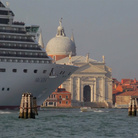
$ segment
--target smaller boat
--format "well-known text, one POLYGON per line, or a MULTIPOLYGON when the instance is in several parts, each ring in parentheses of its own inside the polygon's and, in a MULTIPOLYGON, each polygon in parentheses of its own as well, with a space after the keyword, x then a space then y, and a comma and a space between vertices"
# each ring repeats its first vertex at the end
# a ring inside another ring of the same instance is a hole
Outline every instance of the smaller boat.
POLYGON ((83 112, 87 112, 92 111, 94 110, 90 107, 82 107, 79 109, 83 112))

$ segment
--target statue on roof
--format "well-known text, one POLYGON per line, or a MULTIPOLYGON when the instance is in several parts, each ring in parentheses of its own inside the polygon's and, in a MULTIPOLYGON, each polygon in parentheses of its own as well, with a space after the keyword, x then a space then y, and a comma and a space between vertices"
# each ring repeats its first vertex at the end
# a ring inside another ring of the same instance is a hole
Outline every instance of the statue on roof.
POLYGON ((62 19, 63 19, 62 17, 59 21, 60 26, 62 26, 62 19))
POLYGON ((57 29, 57 33, 56 36, 66 36, 64 30, 64 28, 62 26, 62 19, 63 19, 62 17, 59 21, 59 25, 57 29))

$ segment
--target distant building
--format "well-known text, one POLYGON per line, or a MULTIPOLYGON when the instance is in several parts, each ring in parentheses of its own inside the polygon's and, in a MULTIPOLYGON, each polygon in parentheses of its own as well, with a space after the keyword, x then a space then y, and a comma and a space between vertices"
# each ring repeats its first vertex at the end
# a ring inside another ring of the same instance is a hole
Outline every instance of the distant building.
POLYGON ((116 78, 112 78, 112 81, 113 91, 116 90, 117 87, 120 83, 116 78))
POLYGON ((65 33, 64 28, 62 26, 62 20, 60 20, 59 23, 60 24, 57 29, 57 33, 55 37, 48 41, 50 42, 47 43, 46 50, 47 54, 51 57, 52 57, 54 61, 56 61, 69 56, 70 55, 75 56, 76 54, 76 49, 75 42, 73 34, 72 34, 71 38, 68 38, 65 33))
POLYGON ((125 86, 129 86, 133 87, 134 90, 138 90, 138 82, 135 78, 134 80, 132 79, 122 79, 121 82, 121 84, 125 86))
POLYGON ((117 102, 117 97, 121 96, 122 94, 122 96, 126 94, 130 94, 131 97, 132 95, 133 97, 134 93, 131 93, 135 91, 136 92, 137 91, 138 93, 138 82, 135 78, 134 80, 132 79, 121 79, 121 82, 119 82, 115 79, 113 79, 113 104, 116 104, 117 102), (129 92, 130 90, 130 93, 125 93, 128 92, 129 92))
POLYGON ((68 64, 68 62, 70 62, 75 66, 79 66, 79 69, 71 75, 71 77, 64 82, 62 83, 62 87, 71 92, 72 96, 72 104, 73 106, 77 106, 82 105, 83 101, 85 103, 90 103, 87 105, 92 106, 93 106, 93 103, 97 103, 97 105, 102 102, 103 104, 108 103, 105 105, 109 104, 111 107, 112 103, 112 76, 111 72, 112 72, 111 68, 105 65, 105 62, 98 62, 94 60, 89 58, 88 55, 86 57, 82 56, 74 56, 70 59, 67 57, 57 61, 57 63, 64 64, 68 64))
POLYGON ((115 107, 117 107, 120 108, 118 107, 123 108, 128 108, 129 107, 130 99, 130 98, 134 97, 138 97, 138 91, 126 91, 128 92, 124 92, 116 96, 116 100, 115 107))
POLYGON ((63 88, 58 88, 58 90, 57 88, 55 92, 54 92, 44 101, 42 106, 45 107, 71 107, 71 93, 67 91, 63 88))
POLYGON ((116 96, 122 93, 124 93, 116 90, 114 90, 112 94, 113 100, 113 105, 115 105, 116 101, 116 96))
POLYGON ((84 105, 89 106, 96 106, 103 105, 100 107, 107 107, 108 105, 112 106, 112 69, 105 64, 105 59, 103 55, 103 61, 99 62, 95 60, 89 58, 89 53, 86 57, 82 56, 76 56, 76 47, 74 38, 73 33, 71 37, 71 38, 66 37, 65 32, 60 19, 60 24, 57 29, 57 32, 56 37, 52 38, 48 43, 46 47, 46 50, 47 54, 53 58, 53 61, 59 64, 68 64, 76 66, 80 67, 79 68, 76 72, 72 74, 70 78, 66 80, 63 84, 61 84, 62 88, 64 88, 71 93, 72 106, 80 106, 84 105))
POLYGON ((122 92, 129 91, 133 91, 134 90, 133 85, 132 87, 129 83, 129 85, 119 84, 116 89, 118 91, 122 92))

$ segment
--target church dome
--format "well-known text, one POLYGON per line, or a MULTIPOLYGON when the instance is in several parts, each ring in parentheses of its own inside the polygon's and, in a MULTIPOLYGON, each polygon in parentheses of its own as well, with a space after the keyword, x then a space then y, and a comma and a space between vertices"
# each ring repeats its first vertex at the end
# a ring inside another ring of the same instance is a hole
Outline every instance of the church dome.
POLYGON ((46 49, 47 54, 50 55, 63 55, 68 56, 70 54, 73 56, 77 55, 76 54, 76 48, 74 40, 74 39, 75 38, 71 39, 67 37, 66 36, 64 31, 64 27, 63 29, 61 22, 62 23, 60 19, 60 26, 58 26, 57 31, 56 37, 52 38, 47 44, 46 49))
POLYGON ((55 55, 53 54, 60 55, 69 55, 71 52, 73 57, 74 56, 76 55, 75 45, 76 44, 67 37, 59 37, 55 36, 57 37, 52 38, 48 43, 46 47, 46 52, 47 50, 48 55, 55 55))

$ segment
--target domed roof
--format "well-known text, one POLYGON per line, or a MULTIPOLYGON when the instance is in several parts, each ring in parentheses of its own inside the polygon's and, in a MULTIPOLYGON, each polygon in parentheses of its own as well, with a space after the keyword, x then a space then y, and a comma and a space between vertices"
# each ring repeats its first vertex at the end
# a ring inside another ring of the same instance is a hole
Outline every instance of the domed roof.
POLYGON ((60 19, 60 26, 58 26, 57 31, 56 37, 52 38, 47 44, 46 49, 47 54, 50 55, 67 55, 67 57, 70 53, 73 57, 74 56, 76 55, 76 48, 75 44, 74 39, 71 39, 67 37, 66 36, 64 31, 64 27, 63 29, 61 22, 62 23, 60 19))
POLYGON ((59 37, 55 36, 57 37, 52 38, 48 43, 46 47, 46 51, 48 55, 52 55, 56 54, 57 55, 69 55, 71 52, 73 57, 74 55, 75 57, 76 53, 75 43, 72 41, 67 37, 59 37))

